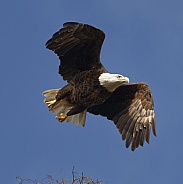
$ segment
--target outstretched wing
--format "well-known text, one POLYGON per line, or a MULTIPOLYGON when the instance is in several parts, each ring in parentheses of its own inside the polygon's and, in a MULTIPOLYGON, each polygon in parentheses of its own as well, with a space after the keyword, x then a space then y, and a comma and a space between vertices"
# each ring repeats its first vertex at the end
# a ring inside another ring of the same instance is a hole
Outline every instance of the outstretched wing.
POLYGON ((128 148, 132 142, 131 150, 133 151, 140 146, 139 145, 143 146, 145 139, 148 144, 150 140, 150 129, 152 125, 153 134, 156 136, 156 125, 154 111, 154 104, 151 92, 149 86, 145 83, 135 83, 133 84, 123 85, 119 87, 115 90, 110 98, 101 105, 94 106, 89 108, 88 111, 89 112, 96 115, 101 115, 106 117, 110 120, 114 121, 115 124, 119 131, 122 135, 122 139, 126 141, 126 147, 128 148))
POLYGON ((102 72, 107 72, 100 62, 100 53, 103 41, 104 41, 105 36, 104 32, 99 29, 96 28, 86 24, 77 23, 73 22, 68 22, 63 24, 63 28, 56 32, 51 39, 47 41, 46 45, 46 49, 47 48, 53 51, 58 55, 61 62, 59 68, 59 73, 63 78, 65 80, 70 81, 75 74, 82 71, 94 69, 98 69, 102 72))

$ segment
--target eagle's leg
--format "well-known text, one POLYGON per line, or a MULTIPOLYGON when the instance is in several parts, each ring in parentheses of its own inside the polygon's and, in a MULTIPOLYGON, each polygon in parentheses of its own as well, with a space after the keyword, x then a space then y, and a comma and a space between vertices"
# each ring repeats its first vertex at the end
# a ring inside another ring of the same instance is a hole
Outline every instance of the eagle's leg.
POLYGON ((70 116, 83 112, 86 108, 82 106, 76 106, 70 110, 67 114, 62 113, 56 117, 58 121, 62 122, 66 120, 65 119, 69 116, 70 116))
POLYGON ((78 105, 74 107, 67 113, 67 116, 71 116, 82 112, 87 108, 80 105, 78 105))
POLYGON ((56 119, 61 122, 63 122, 67 117, 67 115, 63 113, 59 114, 61 115, 56 116, 56 119))
POLYGON ((56 98, 56 101, 58 101, 62 99, 63 99, 71 94, 71 88, 69 84, 65 86, 59 90, 55 98, 56 98))

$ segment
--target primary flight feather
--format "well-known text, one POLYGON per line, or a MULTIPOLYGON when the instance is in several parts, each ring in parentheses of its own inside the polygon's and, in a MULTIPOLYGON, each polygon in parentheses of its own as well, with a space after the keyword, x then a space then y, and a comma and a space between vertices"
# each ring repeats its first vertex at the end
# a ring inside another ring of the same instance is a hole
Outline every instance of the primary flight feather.
POLYGON ((51 39, 47 41, 46 46, 49 49, 55 52, 58 56, 60 60, 59 73, 68 84, 62 88, 58 89, 45 90, 42 94, 46 97, 44 101, 49 109, 51 111, 55 114, 58 121, 63 122, 63 121, 72 122, 76 125, 80 124, 81 126, 85 126, 86 116, 87 112, 97 115, 105 116, 108 119, 113 121, 122 136, 122 140, 126 140, 126 145, 127 149, 131 144, 131 148, 133 151, 140 146, 139 145, 143 146, 145 141, 149 144, 150 136, 150 132, 151 126, 154 135, 156 136, 156 126, 154 110, 154 104, 151 92, 149 86, 145 83, 142 82, 129 84, 129 78, 119 74, 110 74, 100 62, 100 55, 101 49, 105 36, 104 32, 99 29, 87 24, 72 22, 66 22, 60 30, 53 35, 51 39))

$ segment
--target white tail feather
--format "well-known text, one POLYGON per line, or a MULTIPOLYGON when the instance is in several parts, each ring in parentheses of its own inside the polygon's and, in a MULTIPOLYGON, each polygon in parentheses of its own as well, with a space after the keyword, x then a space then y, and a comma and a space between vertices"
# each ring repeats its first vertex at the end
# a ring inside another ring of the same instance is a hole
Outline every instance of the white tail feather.
POLYGON ((60 121, 66 121, 67 123, 72 122, 73 122, 74 125, 80 125, 84 127, 86 119, 86 110, 80 113, 70 116, 66 116, 67 113, 74 107, 74 105, 69 103, 65 98, 59 101, 56 101, 56 98, 55 98, 57 94, 60 89, 50 89, 52 90, 47 90, 43 92, 43 94, 46 98, 45 97, 44 102, 52 113, 57 115, 56 118, 60 121), (60 115, 61 114, 65 115, 66 119, 65 117, 63 120, 60 120, 58 116, 60 115))

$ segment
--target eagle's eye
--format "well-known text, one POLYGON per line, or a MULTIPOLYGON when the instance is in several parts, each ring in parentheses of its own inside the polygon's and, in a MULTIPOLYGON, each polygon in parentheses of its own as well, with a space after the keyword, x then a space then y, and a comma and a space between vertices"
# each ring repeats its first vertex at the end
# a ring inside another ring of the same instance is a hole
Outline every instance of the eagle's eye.
POLYGON ((118 74, 117 78, 121 78, 123 76, 119 75, 118 74))

